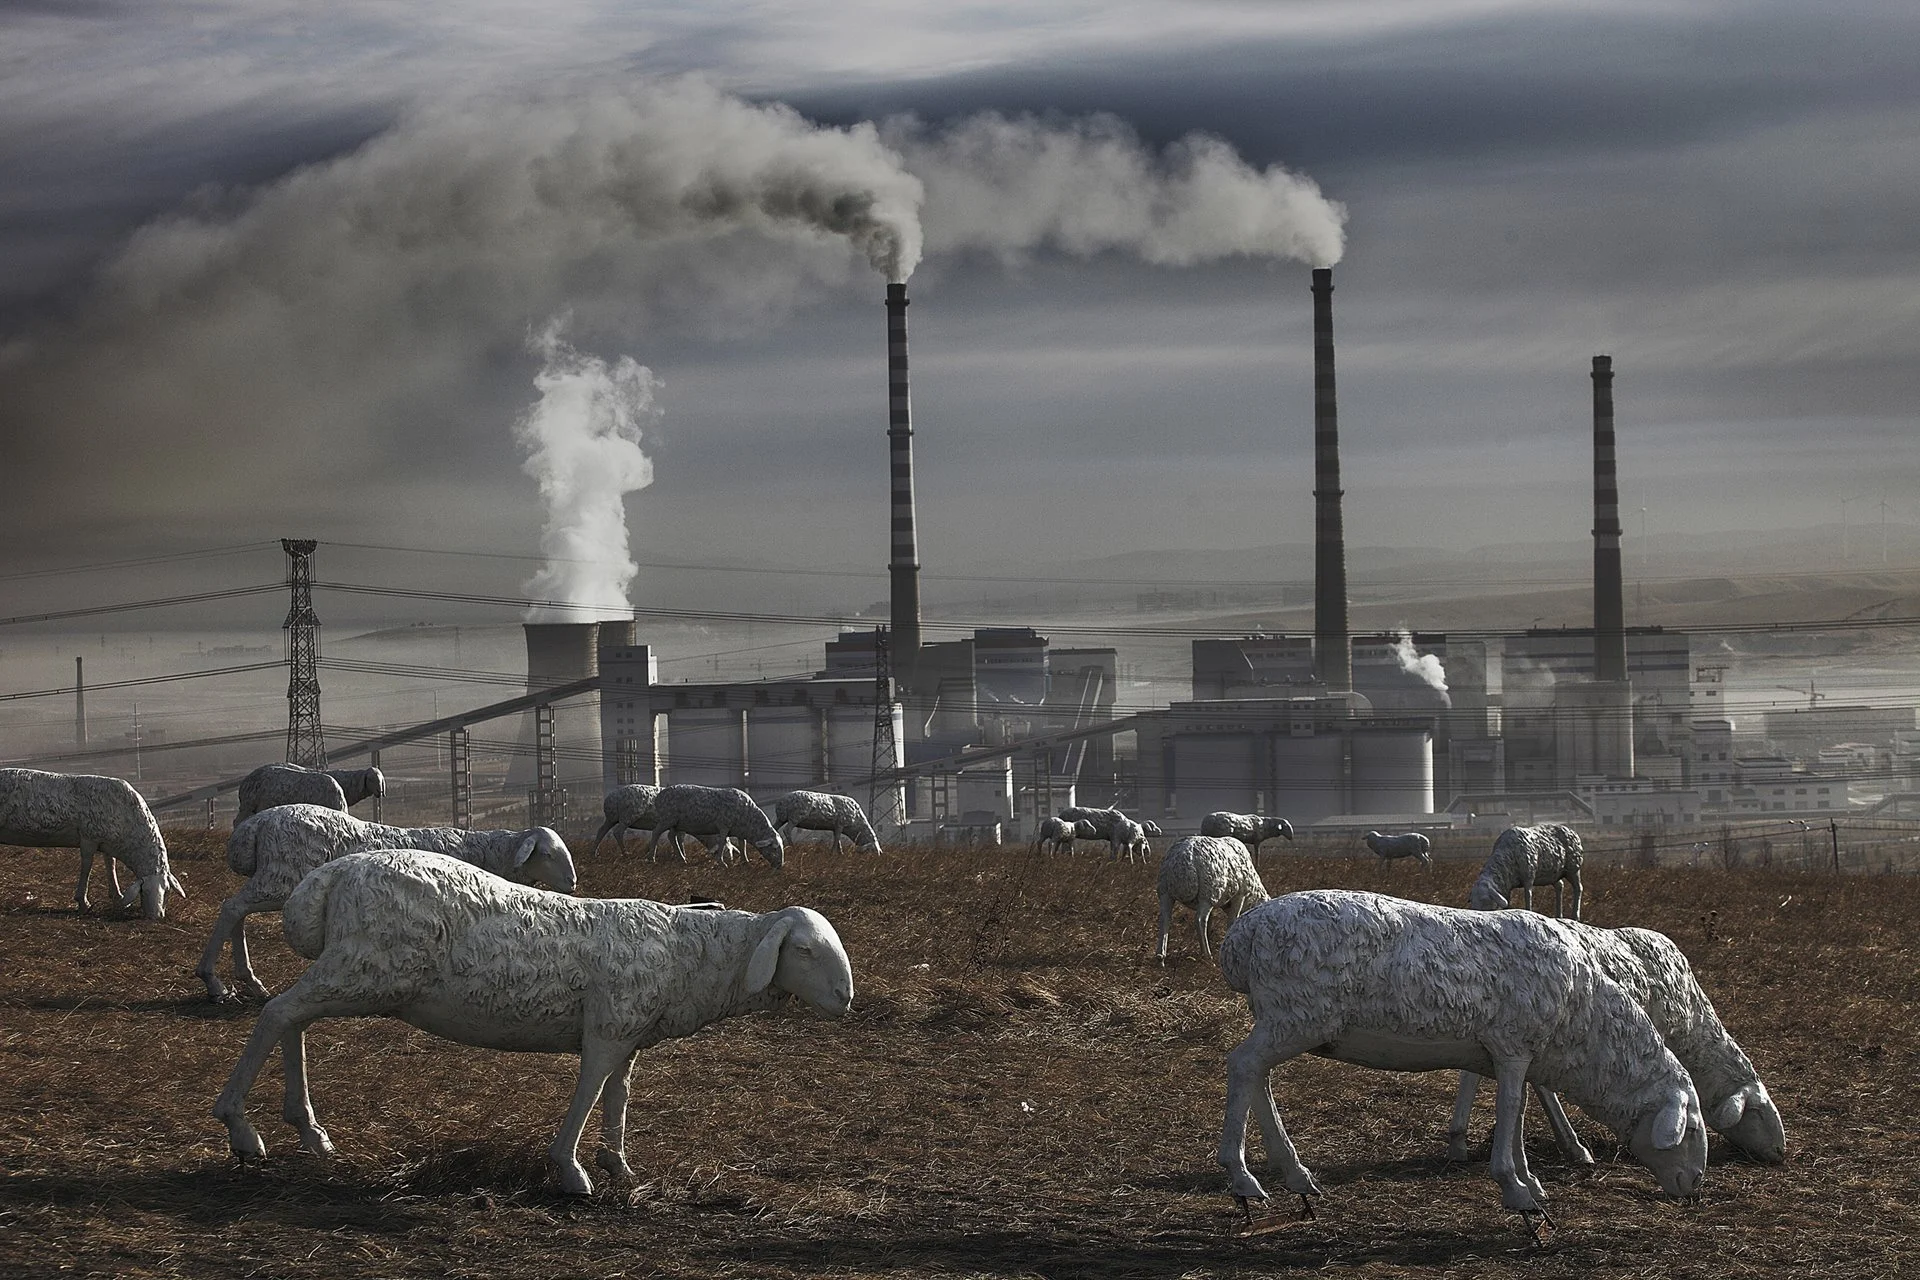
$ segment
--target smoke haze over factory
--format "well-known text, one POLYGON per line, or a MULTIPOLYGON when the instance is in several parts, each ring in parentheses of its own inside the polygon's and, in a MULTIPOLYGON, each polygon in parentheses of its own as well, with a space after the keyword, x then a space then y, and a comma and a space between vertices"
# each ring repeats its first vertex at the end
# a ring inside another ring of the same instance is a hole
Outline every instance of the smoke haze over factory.
POLYGON ((500 6, 391 20, 352 3, 292 30, 253 6, 176 7, 9 8, 0 159, 13 176, 0 248, 0 464, 16 482, 0 524, 16 558, 38 563, 284 535, 532 551, 548 518, 512 431, 536 396, 526 334, 572 306, 570 343, 612 368, 627 357, 657 376, 645 441, 654 482, 626 500, 635 558, 805 560, 883 570, 876 315, 886 276, 912 272, 919 519, 929 567, 1125 550, 1312 541, 1309 266, 1340 259, 1342 455, 1349 544, 1444 546, 1585 538, 1586 358, 1610 351, 1633 390, 1621 423, 1621 511, 1630 547, 1635 534, 1830 524, 1885 498, 1896 521, 1920 521, 1911 405, 1920 401, 1920 162, 1909 145, 1920 97, 1920 18, 1904 5, 1859 5, 1839 24, 1790 6, 1326 5, 1038 5, 1020 12, 855 5, 798 10, 500 6), (1063 509, 1055 489, 1070 466, 1088 497, 1063 509), (637 161, 618 142, 654 139, 637 161))

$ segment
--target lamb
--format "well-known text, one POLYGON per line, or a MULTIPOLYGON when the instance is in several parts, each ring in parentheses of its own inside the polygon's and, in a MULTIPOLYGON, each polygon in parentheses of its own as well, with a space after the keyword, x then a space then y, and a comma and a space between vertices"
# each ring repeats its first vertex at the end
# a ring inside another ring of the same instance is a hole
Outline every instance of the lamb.
POLYGON ((604 837, 612 832, 617 846, 623 847, 628 830, 653 830, 655 823, 652 803, 662 788, 651 784, 630 784, 621 786, 606 794, 603 804, 605 820, 592 841, 591 849, 596 854, 604 837))
POLYGON ((95 855, 105 854, 107 873, 120 908, 131 907, 137 895, 145 917, 154 921, 165 917, 165 894, 170 890, 185 897, 185 890, 171 872, 166 845, 154 817, 136 788, 121 778, 96 775, 68 775, 28 769, 0 769, 0 843, 37 848, 77 848, 82 856, 74 898, 78 911, 89 911, 88 885, 95 855), (135 880, 122 894, 115 860, 126 863, 135 880))
POLYGON ((1092 824, 1084 820, 1077 821, 1055 816, 1042 820, 1037 837, 1037 850, 1043 852, 1071 853, 1076 840, 1092 840, 1098 837, 1092 824))
POLYGON ((862 851, 878 854, 881 850, 877 835, 860 804, 849 796, 797 789, 780 797, 774 803, 773 820, 784 840, 791 841, 793 829, 832 832, 836 855, 843 834, 862 851))
POLYGON ((227 1000, 231 993, 215 976, 222 948, 231 938, 235 983, 263 1000, 270 994, 252 971, 245 933, 245 916, 256 912, 280 910, 298 883, 310 871, 344 855, 370 849, 421 850, 450 855, 496 875, 523 883, 541 882, 564 894, 573 892, 577 878, 571 855, 560 835, 550 829, 474 831, 448 827, 402 828, 367 822, 321 806, 300 804, 274 807, 236 825, 226 848, 229 869, 248 878, 236 893, 225 900, 196 971, 214 1002, 227 1000))
POLYGON ((1211 958, 1207 921, 1216 905, 1228 908, 1230 922, 1269 896, 1247 847, 1236 838, 1204 836, 1185 836, 1172 845, 1162 859, 1157 882, 1160 908, 1157 959, 1165 965, 1173 906, 1177 902, 1193 909, 1201 956, 1211 958))
POLYGON ((235 818, 236 824, 268 808, 299 803, 314 804, 344 812, 364 799, 385 794, 384 776, 377 767, 349 770, 316 770, 293 764, 266 764, 250 772, 240 783, 235 818))
POLYGON ((1376 831, 1368 831, 1364 838, 1369 849, 1381 858, 1383 862, 1410 856, 1416 858, 1425 869, 1432 870, 1431 841, 1424 833, 1410 832, 1393 835, 1384 835, 1376 831))
MULTIPOLYGON (((1769 1164, 1785 1160, 1786 1136, 1780 1114, 1749 1058, 1724 1027, 1681 950, 1665 935, 1639 928, 1605 929, 1570 920, 1556 922, 1647 1014, 1664 1041, 1692 1078, 1708 1124, 1749 1157, 1769 1164)), ((1592 1165, 1593 1157, 1570 1127, 1555 1096, 1535 1086, 1561 1149, 1573 1164, 1592 1165)), ((1465 1160, 1471 1107, 1478 1084, 1478 1075, 1464 1072, 1449 1133, 1449 1157, 1465 1160)))
POLYGON ((729 859, 728 837, 737 836, 759 849, 763 856, 775 869, 784 865, 784 843, 768 817, 744 790, 687 784, 677 784, 663 788, 654 799, 655 833, 646 853, 650 860, 662 838, 671 836, 673 848, 680 861, 686 861, 681 834, 693 834, 714 853, 715 860, 725 866, 729 859), (718 845, 708 837, 718 837, 718 845))
POLYGON ((1531 909, 1534 886, 1554 883, 1556 896, 1555 915, 1579 919, 1582 897, 1580 875, 1583 853, 1580 837, 1569 827, 1557 823, 1531 827, 1510 827, 1501 833, 1470 891, 1470 906, 1483 910, 1507 909, 1510 897, 1515 887, 1527 890, 1527 908, 1531 909), (1563 909, 1561 882, 1570 885, 1571 910, 1563 909))
POLYGON ((1646 1014, 1565 929, 1532 912, 1488 912, 1439 907, 1359 891, 1317 890, 1284 895, 1250 910, 1230 927, 1220 952, 1220 966, 1230 988, 1246 993, 1254 1019, 1253 1031, 1228 1055, 1228 1102, 1218 1158, 1241 1205, 1267 1195, 1246 1165, 1245 1140, 1249 1112, 1259 1115, 1269 1166, 1306 1207, 1321 1190, 1288 1139, 1272 1098, 1268 1077, 1275 1066, 1304 1052, 1385 1070, 1460 1069, 1496 1075, 1497 1105, 1490 1167, 1508 1209, 1544 1217, 1544 1190, 1527 1167, 1522 1130, 1524 1087, 1529 1078, 1572 1098, 1615 1132, 1670 1196, 1695 1197, 1704 1176, 1707 1150, 1704 1121, 1692 1081, 1646 1014))
POLYGON ((1142 824, 1124 815, 1117 815, 1109 830, 1110 857, 1116 860, 1124 856, 1129 863, 1138 860, 1144 863, 1151 856, 1152 846, 1142 824))
POLYGON ((304 1030, 320 1017, 387 1015, 457 1043, 505 1050, 579 1054, 580 1079, 548 1158, 562 1192, 588 1196, 594 1185, 577 1157, 577 1146, 596 1100, 603 1115, 598 1167, 617 1178, 633 1178, 625 1153, 625 1122, 632 1066, 637 1051, 729 1017, 769 1008, 791 994, 834 1018, 849 1011, 853 995, 851 965, 837 934, 824 916, 798 906, 761 914, 631 900, 572 898, 515 885, 441 854, 373 850, 330 861, 304 878, 286 901, 282 927, 291 946, 314 962, 288 991, 267 1003, 212 1113, 227 1126, 231 1148, 243 1161, 265 1158, 265 1145, 245 1113, 245 1095, 278 1042, 286 1073, 283 1114, 313 1154, 332 1154, 334 1144, 313 1113, 306 1077, 304 1030))
POLYGON ((1290 841, 1294 838, 1292 826, 1285 818, 1217 811, 1202 818, 1200 832, 1204 835, 1237 839, 1257 856, 1261 844, 1267 839, 1279 837, 1290 841))

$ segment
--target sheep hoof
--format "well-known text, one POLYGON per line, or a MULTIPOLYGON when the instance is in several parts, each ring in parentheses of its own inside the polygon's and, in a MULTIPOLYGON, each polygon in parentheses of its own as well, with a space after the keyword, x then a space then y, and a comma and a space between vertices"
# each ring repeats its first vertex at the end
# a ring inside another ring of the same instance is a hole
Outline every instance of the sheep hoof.
POLYGON ((304 1150, 315 1156, 331 1156, 335 1154, 334 1145, 325 1129, 316 1124, 301 1130, 301 1145, 304 1150))
POLYGON ((255 978, 249 977, 241 981, 246 993, 260 1000, 264 1001, 270 998, 272 993, 269 988, 255 978))
POLYGON ((243 1167, 250 1162, 263 1162, 266 1157, 266 1146, 256 1130, 249 1124, 243 1123, 243 1127, 230 1129, 230 1150, 243 1167))
POLYGON ((593 1192, 593 1185, 584 1168, 575 1160, 562 1161, 556 1160, 551 1162, 553 1173, 560 1192, 565 1195, 584 1197, 591 1196, 593 1192))
POLYGON ((596 1164, 609 1175, 619 1180, 628 1182, 635 1181, 635 1175, 623 1153, 614 1151, 609 1148, 601 1148, 596 1155, 596 1164))
POLYGON ((1470 1142, 1465 1134, 1450 1137, 1447 1150, 1446 1159, 1451 1162, 1460 1163, 1467 1163, 1470 1159, 1470 1142))

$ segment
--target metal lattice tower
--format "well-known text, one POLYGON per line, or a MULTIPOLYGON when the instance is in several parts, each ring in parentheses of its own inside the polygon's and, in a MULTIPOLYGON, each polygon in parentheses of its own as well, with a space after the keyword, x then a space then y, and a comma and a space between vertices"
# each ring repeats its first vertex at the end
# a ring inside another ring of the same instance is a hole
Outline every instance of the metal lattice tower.
POLYGON ((315 769, 326 765, 326 751, 320 709, 320 686, 317 674, 320 623, 312 604, 311 558, 318 544, 313 540, 281 540, 289 561, 290 610, 284 625, 289 676, 288 692, 289 714, 285 761, 315 769))
POLYGON ((880 627, 875 629, 874 648, 875 672, 875 712, 867 812, 876 832, 894 832, 905 824, 900 780, 897 775, 897 746, 894 723, 895 704, 889 652, 889 629, 880 627))

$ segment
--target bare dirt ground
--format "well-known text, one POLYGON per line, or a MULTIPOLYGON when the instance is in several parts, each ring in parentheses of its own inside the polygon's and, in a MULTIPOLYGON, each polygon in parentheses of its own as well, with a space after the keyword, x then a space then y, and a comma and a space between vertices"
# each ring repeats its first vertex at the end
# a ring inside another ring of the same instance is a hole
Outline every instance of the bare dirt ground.
MULTIPOLYGON (((341 1151, 331 1162, 299 1155, 279 1115, 277 1059, 251 1097, 270 1159, 241 1170, 208 1110, 251 1027, 255 1006, 210 1006, 190 973, 231 877, 212 838, 176 841, 176 867, 194 895, 160 924, 72 912, 73 852, 0 851, 0 1274, 543 1277, 583 1275, 1200 1277, 1292 1274, 1335 1268, 1356 1276, 1890 1276, 1920 1273, 1920 1153, 1913 1116, 1920 881, 1910 877, 1592 868, 1588 915, 1597 923, 1653 926, 1679 939, 1786 1114, 1793 1157, 1779 1169, 1732 1160, 1717 1141, 1703 1203, 1668 1204, 1598 1125, 1575 1118, 1602 1163, 1589 1177, 1568 1171, 1535 1113, 1529 1155, 1551 1191, 1559 1229, 1547 1251, 1532 1251, 1484 1169, 1443 1160, 1451 1076, 1382 1074, 1310 1058, 1284 1065, 1274 1083, 1293 1137, 1327 1191, 1314 1220, 1246 1238, 1213 1159, 1224 1104, 1223 1056, 1247 1027, 1246 1007, 1194 953, 1190 922, 1178 918, 1171 966, 1154 965, 1152 871, 1088 855, 1043 861, 1022 850, 899 850, 877 858, 804 847, 786 868, 648 865, 633 852, 582 859, 582 893, 680 900, 709 893, 754 910, 804 902, 833 919, 856 963, 856 1011, 838 1023, 799 1010, 729 1022, 640 1058, 628 1150, 642 1181, 572 1203, 545 1189, 542 1160, 574 1082, 573 1058, 468 1050, 379 1019, 318 1024, 310 1038, 315 1105, 341 1151)), ((1274 892, 1333 884, 1463 902, 1473 863, 1412 866, 1296 856, 1304 842, 1261 860, 1274 892)), ((277 988, 300 970, 272 918, 257 918, 255 962, 277 988)), ((1490 1102, 1475 1125, 1484 1152, 1490 1102)))

